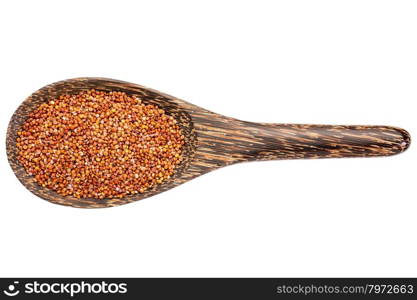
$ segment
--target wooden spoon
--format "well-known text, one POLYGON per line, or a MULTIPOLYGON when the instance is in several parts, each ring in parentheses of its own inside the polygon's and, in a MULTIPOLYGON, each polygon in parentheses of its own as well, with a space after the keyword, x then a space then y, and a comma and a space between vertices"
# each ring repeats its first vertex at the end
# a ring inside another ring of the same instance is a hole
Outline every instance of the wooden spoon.
POLYGON ((35 92, 22 103, 11 118, 7 134, 7 153, 10 165, 17 177, 25 187, 38 196, 54 203, 83 208, 95 208, 117 206, 146 198, 172 188, 210 171, 239 162, 262 160, 313 158, 368 157, 394 155, 406 150, 410 143, 410 135, 403 129, 386 126, 342 126, 320 125, 270 124, 246 122, 216 114, 172 96, 135 84, 116 80, 100 78, 78 78, 58 82, 46 86, 35 92), (94 89, 107 91, 116 90, 140 96, 145 104, 156 104, 177 120, 187 141, 183 150, 183 160, 171 178, 142 194, 131 195, 120 199, 80 199, 70 196, 62 196, 53 191, 39 186, 18 161, 16 144, 17 134, 29 113, 42 103, 54 99, 62 94, 72 94, 89 89, 94 89))

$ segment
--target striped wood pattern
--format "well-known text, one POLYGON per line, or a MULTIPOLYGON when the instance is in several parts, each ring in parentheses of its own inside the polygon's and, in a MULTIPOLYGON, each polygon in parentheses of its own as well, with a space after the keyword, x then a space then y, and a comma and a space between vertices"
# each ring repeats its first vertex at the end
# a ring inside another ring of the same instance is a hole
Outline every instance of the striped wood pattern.
POLYGON ((44 87, 34 93, 21 104, 10 120, 7 135, 7 153, 10 164, 14 172, 23 185, 39 197, 58 204, 84 208, 111 207, 143 199, 167 190, 215 169, 239 162, 262 160, 312 158, 367 157, 393 155, 405 151, 410 143, 410 136, 404 129, 386 126, 345 126, 282 124, 268 124, 247 122, 223 116, 206 110, 182 100, 139 85, 110 79, 98 78, 77 78, 54 83, 44 87), (172 177, 168 180, 142 194, 131 195, 120 199, 79 199, 69 196, 64 197, 51 190, 39 186, 19 163, 16 157, 17 152, 16 143, 17 133, 29 113, 43 102, 51 100, 62 94, 74 93, 92 88, 105 91, 115 90, 140 95, 145 103, 151 103, 157 105, 176 118, 187 141, 183 151, 183 160, 172 177))

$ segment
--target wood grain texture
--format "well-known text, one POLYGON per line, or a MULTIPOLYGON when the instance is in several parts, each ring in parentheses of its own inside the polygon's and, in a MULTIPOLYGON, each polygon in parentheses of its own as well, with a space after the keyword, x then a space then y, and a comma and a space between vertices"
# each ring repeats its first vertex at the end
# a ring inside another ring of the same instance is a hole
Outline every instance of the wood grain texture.
POLYGON ((6 143, 9 162, 15 174, 25 187, 38 196, 54 203, 84 208, 95 208, 117 206, 146 198, 172 188, 215 169, 239 162, 263 160, 314 158, 366 157, 394 155, 404 151, 410 146, 410 135, 403 129, 386 126, 345 126, 282 124, 267 124, 247 122, 219 115, 177 98, 139 85, 110 79, 98 78, 77 78, 54 83, 44 87, 34 93, 21 104, 12 117, 9 124, 6 143), (174 176, 142 194, 131 195, 120 199, 79 199, 69 196, 62 196, 51 190, 39 186, 18 162, 16 142, 17 134, 29 113, 42 103, 53 99, 63 94, 72 94, 92 88, 107 91, 115 90, 140 96, 145 104, 156 104, 177 120, 186 139, 182 155, 184 159, 175 172, 174 176))

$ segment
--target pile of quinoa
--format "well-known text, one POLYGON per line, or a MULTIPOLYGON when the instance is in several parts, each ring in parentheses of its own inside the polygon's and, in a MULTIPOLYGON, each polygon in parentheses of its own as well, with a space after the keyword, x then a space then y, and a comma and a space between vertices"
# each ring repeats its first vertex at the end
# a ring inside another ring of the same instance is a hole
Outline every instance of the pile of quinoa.
POLYGON ((34 176, 37 183, 44 187, 51 189, 64 196, 70 195, 80 198, 94 198, 123 197, 130 194, 141 193, 171 177, 181 160, 181 154, 184 138, 179 127, 174 118, 155 105, 145 105, 138 96, 131 96, 122 92, 89 90, 72 95, 63 95, 54 100, 42 104, 29 115, 18 134, 17 143, 19 160, 29 174, 34 176))

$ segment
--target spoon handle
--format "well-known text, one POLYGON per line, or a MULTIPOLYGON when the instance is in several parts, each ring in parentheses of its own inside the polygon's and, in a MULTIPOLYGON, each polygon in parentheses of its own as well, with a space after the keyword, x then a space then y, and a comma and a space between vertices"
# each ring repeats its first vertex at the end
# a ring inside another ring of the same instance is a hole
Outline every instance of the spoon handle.
POLYGON ((219 140, 216 146, 218 152, 225 156, 233 157, 235 161, 288 159, 317 158, 362 157, 387 156, 403 152, 409 147, 411 139, 407 131, 399 128, 386 126, 344 126, 322 125, 279 124, 252 123, 239 121, 234 124, 233 130, 226 130, 223 141, 219 140))

